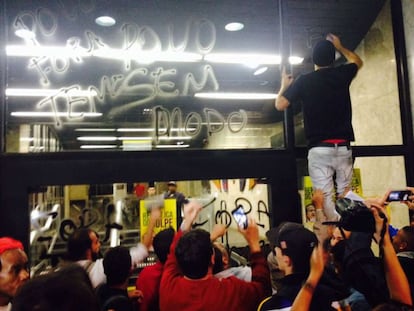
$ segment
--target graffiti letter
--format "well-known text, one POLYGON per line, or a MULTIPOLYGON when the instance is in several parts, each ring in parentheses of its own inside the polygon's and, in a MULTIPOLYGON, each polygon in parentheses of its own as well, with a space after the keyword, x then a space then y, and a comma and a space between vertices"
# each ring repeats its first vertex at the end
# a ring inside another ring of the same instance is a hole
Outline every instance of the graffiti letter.
POLYGON ((234 112, 230 113, 227 120, 229 129, 232 133, 236 133, 241 131, 245 126, 247 123, 247 115, 245 111, 243 110, 239 110, 239 112, 234 112))
POLYGON ((216 110, 208 108, 204 108, 204 113, 206 117, 207 123, 207 129, 209 134, 220 132, 224 127, 225 120, 223 116, 216 110), (216 118, 216 122, 213 122, 212 118, 216 118))

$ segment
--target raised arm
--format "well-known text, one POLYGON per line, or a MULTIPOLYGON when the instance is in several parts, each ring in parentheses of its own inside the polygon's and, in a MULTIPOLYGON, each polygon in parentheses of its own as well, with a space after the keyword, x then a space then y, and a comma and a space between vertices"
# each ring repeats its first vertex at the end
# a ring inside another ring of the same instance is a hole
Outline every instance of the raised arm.
POLYGON ((147 232, 144 234, 142 243, 148 250, 150 246, 151 246, 154 233, 154 229, 156 224, 156 221, 160 219, 161 217, 161 212, 160 208, 155 208, 155 207, 151 209, 149 222, 147 232))
POLYGON ((310 262, 311 267, 309 275, 301 289, 296 297, 292 306, 291 311, 308 311, 311 304, 312 299, 314 291, 323 273, 326 262, 327 256, 324 256, 324 251, 321 243, 313 250, 310 262))
POLYGON ((383 230, 384 224, 385 221, 385 228, 387 228, 387 220, 383 218, 382 214, 386 215, 384 209, 379 204, 371 204, 371 209, 376 222, 376 236, 382 236, 382 242, 380 242, 380 246, 382 246, 384 267, 385 276, 391 299, 398 302, 409 305, 412 305, 411 293, 408 281, 404 271, 402 268, 394 249, 388 230, 383 230))
POLYGON ((335 35, 331 33, 327 35, 326 39, 332 42, 338 52, 340 52, 346 59, 349 63, 355 63, 359 69, 363 66, 363 62, 359 56, 355 53, 344 47, 341 42, 339 38, 335 35))
POLYGON ((287 74, 286 72, 286 68, 284 67, 282 68, 281 77, 281 86, 278 93, 277 97, 275 101, 275 108, 280 111, 286 110, 290 103, 283 95, 283 94, 293 82, 293 77, 291 74, 287 74))

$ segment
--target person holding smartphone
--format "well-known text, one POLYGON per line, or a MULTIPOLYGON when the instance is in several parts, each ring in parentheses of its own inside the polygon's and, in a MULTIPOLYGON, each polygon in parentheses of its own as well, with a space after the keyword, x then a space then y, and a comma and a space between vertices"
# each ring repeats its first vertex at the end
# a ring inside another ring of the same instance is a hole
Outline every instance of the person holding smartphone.
POLYGON ((197 310, 255 310, 262 299, 271 294, 270 278, 269 271, 265 257, 261 250, 259 239, 259 231, 256 222, 249 217, 247 227, 244 229, 239 227, 239 231, 245 238, 250 250, 250 261, 252 269, 252 281, 248 282, 232 277, 220 279, 214 277, 212 271, 214 260, 214 253, 210 233, 201 229, 190 230, 201 209, 201 205, 195 201, 190 201, 184 205, 184 219, 180 228, 174 238, 167 260, 165 264, 160 287, 160 310, 176 311, 197 310))

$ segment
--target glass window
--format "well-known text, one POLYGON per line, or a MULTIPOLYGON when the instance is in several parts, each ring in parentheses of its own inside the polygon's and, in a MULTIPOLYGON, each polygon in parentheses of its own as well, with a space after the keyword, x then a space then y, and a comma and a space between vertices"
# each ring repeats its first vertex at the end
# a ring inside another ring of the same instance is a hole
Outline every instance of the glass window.
POLYGON ((98 233, 102 244, 102 252, 109 247, 118 245, 131 246, 142 240, 148 225, 149 213, 153 207, 161 206, 162 215, 155 228, 155 233, 172 226, 176 230, 181 218, 181 202, 185 199, 198 201, 203 207, 195 226, 211 232, 215 224, 224 224, 228 229, 226 234, 220 241, 229 248, 243 248, 246 244, 245 240, 237 231, 237 224, 231 213, 237 206, 242 206, 244 214, 253 217, 259 225, 260 239, 265 240, 265 234, 270 228, 269 186, 263 178, 244 178, 242 179, 222 179, 212 180, 145 182, 90 185, 77 185, 34 187, 29 195, 29 206, 31 226, 30 243, 32 274, 36 274, 57 264, 65 256, 67 239, 76 228, 90 228, 98 233))
POLYGON ((100 149, 127 150, 153 150, 169 148, 224 149, 283 147, 283 114, 276 111, 273 103, 276 96, 276 82, 279 78, 280 56, 277 47, 279 40, 278 2, 266 0, 258 4, 248 0, 236 5, 227 1, 213 4, 194 1, 160 1, 152 2, 91 0, 87 1, 11 1, 6 1, 8 32, 6 47, 7 71, 6 105, 7 121, 6 132, 7 152, 45 152, 100 149), (236 22, 242 22, 240 31, 236 22))

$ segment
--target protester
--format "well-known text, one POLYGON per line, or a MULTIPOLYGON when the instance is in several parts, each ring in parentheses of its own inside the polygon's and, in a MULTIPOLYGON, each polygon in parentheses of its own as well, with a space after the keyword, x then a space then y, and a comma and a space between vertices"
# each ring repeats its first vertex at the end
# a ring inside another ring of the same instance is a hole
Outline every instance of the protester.
POLYGON ((71 264, 58 270, 42 275, 36 277, 30 280, 23 285, 18 292, 13 302, 12 311, 80 311, 98 311, 99 309, 96 297, 87 273, 83 268, 75 264, 71 264))
POLYGON ((0 240, 0 311, 5 311, 10 310, 12 301, 18 290, 29 278, 28 263, 28 259, 21 242, 9 237, 2 237, 0 240))
POLYGON ((143 297, 140 306, 140 311, 159 311, 159 289, 163 270, 175 232, 173 228, 168 228, 157 233, 153 240, 153 246, 157 259, 156 264, 145 267, 140 273, 136 281, 136 289, 142 291, 143 297))
MULTIPOLYGON (((82 228, 76 230, 69 238, 67 246, 68 258, 71 262, 76 262, 84 268, 88 273, 94 288, 95 288, 100 284, 106 282, 106 277, 104 271, 103 262, 103 258, 96 259, 100 249, 100 244, 98 234, 90 228, 82 228)), ((132 265, 134 266, 145 259, 148 255, 148 248, 150 247, 153 236, 153 232, 156 222, 160 217, 161 213, 159 208, 153 208, 150 215, 150 219, 147 232, 144 235, 143 242, 129 249, 132 261, 132 265)))
POLYGON ((255 310, 261 300, 270 293, 270 283, 269 272, 265 258, 261 252, 258 227, 253 219, 249 219, 248 228, 239 230, 248 243, 251 255, 252 281, 246 282, 233 277, 219 279, 213 277, 212 270, 214 257, 210 234, 202 229, 190 230, 192 225, 201 209, 200 205, 195 200, 184 205, 184 220, 172 243, 169 256, 165 265, 160 288, 160 311, 211 310, 255 310))
POLYGON ((352 112, 349 88, 351 82, 363 63, 357 54, 345 48, 338 37, 332 34, 328 34, 325 40, 318 42, 313 49, 313 61, 315 65, 315 71, 310 73, 299 76, 294 82, 292 75, 286 73, 285 69, 282 70, 281 85, 275 104, 276 110, 286 110, 291 103, 301 102, 303 107, 305 133, 309 148, 308 159, 308 169, 314 189, 322 189, 324 194, 324 209, 327 219, 331 221, 336 221, 339 217, 335 210, 333 194, 341 195, 350 187, 352 178, 353 168, 352 152, 349 143, 354 140, 354 134, 352 126, 352 112), (349 63, 344 65, 334 67, 335 55, 335 50, 341 53, 349 63))

